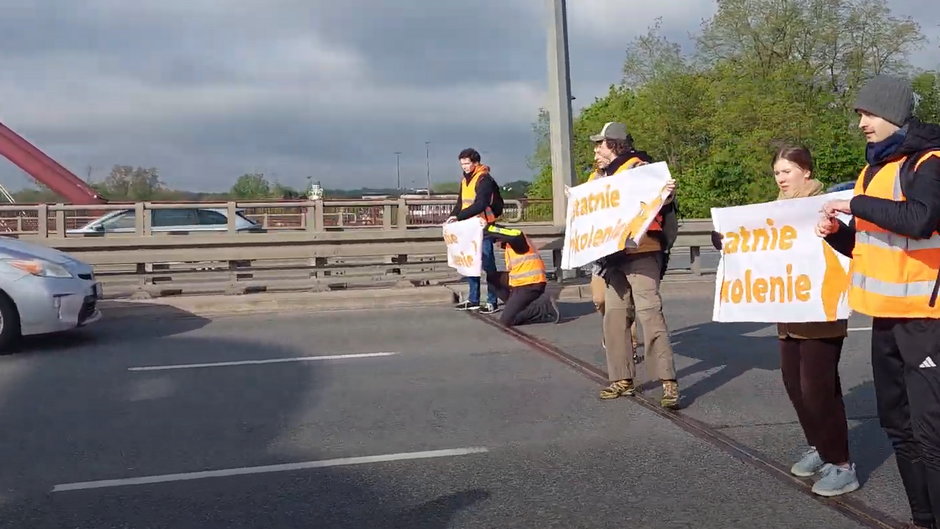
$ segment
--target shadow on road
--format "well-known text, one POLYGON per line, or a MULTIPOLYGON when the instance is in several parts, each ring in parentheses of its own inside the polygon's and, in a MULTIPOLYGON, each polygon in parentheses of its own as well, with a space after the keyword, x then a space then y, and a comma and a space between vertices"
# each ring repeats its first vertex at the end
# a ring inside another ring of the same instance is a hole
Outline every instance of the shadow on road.
POLYGON ((678 370, 677 375, 679 380, 707 371, 716 370, 712 374, 683 389, 683 406, 689 406, 698 398, 718 389, 752 369, 779 370, 779 353, 777 352, 775 336, 746 336, 767 328, 768 324, 756 323, 703 323, 671 332, 675 353, 690 358, 698 360, 695 364, 678 370))
MULTIPOLYGON (((698 399, 722 387, 752 369, 776 371, 779 378, 780 360, 776 335, 764 336, 747 336, 767 328, 768 324, 756 323, 707 323, 685 328, 672 333, 676 353, 699 361, 678 371, 679 379, 712 370, 716 370, 708 376, 683 389, 683 407, 687 407, 698 399)), ((859 478, 862 482, 866 481, 872 472, 883 465, 894 453, 877 419, 873 383, 869 381, 847 390, 843 387, 843 398, 849 420, 859 422, 849 430, 850 455, 857 466, 859 478)))
POLYGON ((128 371, 128 365, 165 363, 167 349, 193 363, 252 358, 257 359, 308 356, 310 351, 239 337, 186 335, 210 321, 169 311, 160 319, 117 318, 76 333, 30 340, 23 354, 0 357, 0 452, 4 462, 0 482, 0 527, 124 527, 188 529, 214 529, 350 527, 446 529, 455 515, 491 497, 486 490, 447 490, 448 484, 413 491, 397 474, 405 463, 323 468, 67 492, 49 492, 58 484, 248 467, 366 455, 349 448, 320 449, 332 428, 327 417, 321 425, 323 389, 341 367, 323 362, 158 371, 128 371), (52 348, 57 354, 31 354, 52 348))
POLYGON ((149 304, 141 303, 139 308, 132 311, 105 311, 101 320, 83 327, 64 332, 42 335, 26 336, 13 348, 4 354, 25 354, 42 353, 92 347, 122 342, 149 340, 186 333, 206 326, 211 320, 174 307, 160 304, 149 304))
POLYGON ((408 510, 395 517, 390 527, 397 529, 445 529, 449 526, 454 514, 490 497, 491 493, 485 490, 477 489, 472 489, 461 492, 445 495, 408 510))

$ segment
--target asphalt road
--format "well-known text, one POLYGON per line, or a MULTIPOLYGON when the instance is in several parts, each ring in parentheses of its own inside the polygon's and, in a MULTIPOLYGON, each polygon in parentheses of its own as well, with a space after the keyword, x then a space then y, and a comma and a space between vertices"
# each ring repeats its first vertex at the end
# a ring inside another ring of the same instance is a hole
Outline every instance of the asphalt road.
MULTIPOLYGON (((469 316, 439 308, 204 318, 172 313, 144 320, 118 319, 62 336, 30 340, 22 352, 0 358, 0 459, 0 526, 15 528, 489 528, 498 527, 617 528, 860 528, 855 522, 628 400, 598 401, 596 383, 469 316)), ((702 348, 702 357, 682 358, 683 381, 693 381, 691 409, 759 445, 783 446, 793 438, 792 424, 771 385, 754 389, 749 373, 774 380, 766 339, 735 336, 748 329, 729 328, 725 347, 702 348), (761 358, 756 369, 718 369, 718 364, 751 361, 751 355, 761 358), (735 381, 741 377, 752 394, 741 392, 735 381)), ((707 301, 694 297, 670 303, 670 321, 679 321, 683 351, 714 340, 717 332, 696 321, 709 312, 707 301)), ((560 325, 529 328, 594 359, 597 316, 587 315, 560 325)), ((584 313, 584 307, 567 306, 569 314, 584 313)))

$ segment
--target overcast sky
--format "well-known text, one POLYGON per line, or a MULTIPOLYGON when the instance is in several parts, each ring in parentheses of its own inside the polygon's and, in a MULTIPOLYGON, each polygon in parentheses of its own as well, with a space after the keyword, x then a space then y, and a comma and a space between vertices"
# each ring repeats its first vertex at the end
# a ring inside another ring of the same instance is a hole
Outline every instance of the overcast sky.
MULTIPOLYGON (((225 190, 244 172, 263 172, 269 179, 302 188, 309 174, 328 187, 395 186, 395 151, 401 151, 402 184, 423 187, 426 180, 425 141, 430 141, 431 178, 436 182, 457 178, 456 153, 465 146, 478 148, 500 182, 531 177, 526 161, 534 146, 531 125, 546 100, 546 0, 344 0, 0 0, 0 68, 1 120, 82 178, 103 179, 113 164, 156 166, 168 186, 194 190, 225 190)), ((660 16, 667 36, 687 45, 688 37, 715 8, 715 0, 577 0, 569 2, 569 37, 575 109, 606 93, 609 84, 618 82, 626 45, 660 16)), ((895 14, 916 15, 931 42, 913 58, 917 67, 940 68, 940 3, 935 0, 888 0, 895 14)), ((0 183, 13 190, 27 186, 31 179, 5 160, 0 165, 0 183)))

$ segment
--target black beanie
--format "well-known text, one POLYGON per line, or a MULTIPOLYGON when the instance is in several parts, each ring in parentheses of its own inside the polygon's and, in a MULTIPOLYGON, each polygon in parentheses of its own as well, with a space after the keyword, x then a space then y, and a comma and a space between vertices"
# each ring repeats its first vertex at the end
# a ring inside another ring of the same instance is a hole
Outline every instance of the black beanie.
POLYGON ((880 117, 902 128, 912 116, 914 99, 912 86, 910 82, 901 78, 884 75, 878 75, 871 79, 861 88, 856 99, 854 110, 862 110, 880 117))

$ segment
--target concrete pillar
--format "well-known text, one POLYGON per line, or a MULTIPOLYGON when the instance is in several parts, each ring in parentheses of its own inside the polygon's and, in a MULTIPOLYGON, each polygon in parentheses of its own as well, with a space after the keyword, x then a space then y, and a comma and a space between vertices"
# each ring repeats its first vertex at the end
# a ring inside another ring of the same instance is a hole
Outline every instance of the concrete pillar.
POLYGON ((547 0, 550 16, 548 27, 548 70, 551 160, 552 164, 553 198, 553 225, 560 226, 565 225, 566 201, 564 194, 564 186, 574 186, 576 181, 571 150, 572 146, 572 117, 565 0, 547 0))

